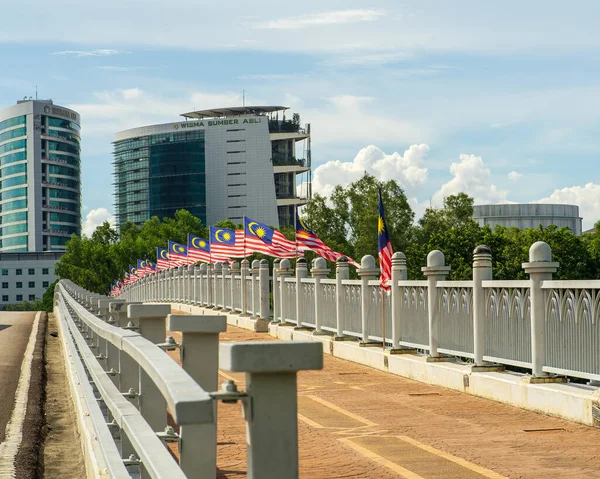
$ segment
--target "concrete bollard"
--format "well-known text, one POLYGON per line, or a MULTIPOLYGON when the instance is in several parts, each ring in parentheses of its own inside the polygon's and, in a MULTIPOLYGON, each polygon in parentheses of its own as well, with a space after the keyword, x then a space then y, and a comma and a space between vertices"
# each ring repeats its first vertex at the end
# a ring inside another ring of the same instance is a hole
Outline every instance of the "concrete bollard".
POLYGON ((401 316, 402 289, 398 285, 398 281, 407 281, 407 273, 406 256, 400 252, 395 252, 392 257, 391 290, 391 299, 392 337, 392 349, 399 348, 399 343, 401 336, 401 331, 403 318, 401 316))
POLYGON ((231 282, 230 286, 231 294, 231 314, 239 314, 236 310, 237 305, 242 303, 237 302, 241 299, 240 296, 242 290, 240 287, 240 293, 236 295, 235 280, 235 276, 240 275, 240 264, 235 259, 231 264, 231 282))
POLYGON ((315 334, 322 334, 323 315, 322 311, 323 307, 322 304, 324 293, 323 287, 321 280, 326 278, 331 270, 327 267, 327 263, 325 259, 320 256, 313 261, 313 266, 311 270, 311 274, 315 281, 314 314, 315 312, 315 334))
POLYGON ((420 269, 427 278, 428 282, 428 303, 429 325, 429 357, 434 359, 440 357, 438 352, 439 338, 439 325, 440 321, 439 298, 437 287, 437 281, 444 281, 450 270, 450 267, 445 265, 445 259, 443 253, 437 249, 429 253, 427 257, 427 266, 420 269))
POLYGON ((247 284, 247 279, 249 275, 249 262, 245 257, 241 263, 241 316, 248 316, 248 310, 249 308, 247 294, 248 285, 247 284))
POLYGON ((484 366, 485 334, 486 318, 485 291, 481 282, 488 280, 492 280, 493 275, 492 266, 492 251, 487 245, 478 245, 473 252, 473 327, 474 349, 474 364, 479 367, 484 366))
POLYGON ((268 321, 270 318, 270 309, 269 305, 270 301, 269 294, 269 265, 267 259, 261 259, 259 266, 259 277, 260 311, 260 319, 268 321))
POLYGON ((314 307, 314 305, 306 304, 301 300, 302 296, 302 279, 307 278, 308 276, 308 268, 306 259, 301 257, 297 259, 296 264, 295 279, 296 277, 296 314, 297 326, 298 328, 302 327, 302 321, 305 315, 304 314, 305 308, 309 308, 314 307))
POLYGON ((344 330, 344 290, 343 281, 349 279, 349 266, 347 257, 342 256, 337 259, 336 264, 336 338, 344 338, 343 328, 344 330))
POLYGON ((279 283, 278 273, 280 266, 280 259, 276 258, 273 263, 272 280, 273 307, 273 322, 280 322, 280 316, 279 283))
POLYGON ((231 311, 231 302, 229 296, 230 288, 227 289, 226 278, 230 273, 229 262, 224 260, 222 267, 222 277, 221 292, 223 300, 223 311, 231 311))
POLYGON ((259 309, 260 299, 256 297, 259 293, 259 274, 260 260, 253 260, 251 265, 251 269, 250 271, 252 280, 251 281, 252 286, 251 289, 251 302, 252 318, 259 318, 260 316, 259 309))
POLYGON ((374 257, 370 255, 365 255, 361 260, 361 266, 358 271, 361 281, 361 312, 362 334, 362 345, 370 343, 369 336, 368 314, 370 303, 370 293, 368 281, 377 279, 380 271, 376 266, 374 257))
POLYGON ((283 325, 287 324, 286 323, 286 311, 289 306, 286 302, 285 287, 286 289, 285 278, 290 277, 294 274, 293 273, 289 259, 283 259, 280 263, 278 272, 279 288, 279 292, 278 296, 279 302, 279 310, 281 318, 279 322, 283 325))

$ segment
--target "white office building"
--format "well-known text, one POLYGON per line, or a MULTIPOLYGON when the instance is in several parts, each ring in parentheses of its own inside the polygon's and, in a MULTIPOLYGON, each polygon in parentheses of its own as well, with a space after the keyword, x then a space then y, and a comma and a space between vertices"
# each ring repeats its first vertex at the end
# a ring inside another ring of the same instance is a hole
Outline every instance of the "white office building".
POLYGON ((26 100, 0 110, 0 252, 27 252, 64 251, 66 242, 72 234, 80 234, 81 223, 80 212, 81 193, 80 172, 80 116, 75 111, 56 105, 50 100, 26 100))
POLYGON ((47 287, 56 280, 55 263, 63 253, 45 252, 47 253, 0 253, 0 310, 4 309, 9 304, 31 301, 42 298, 47 287))
POLYGON ((298 115, 293 115, 292 120, 285 120, 285 106, 251 106, 204 110, 183 114, 184 121, 136 128, 117 133, 114 144, 116 218, 119 226, 129 221, 139 225, 153 216, 172 217, 177 209, 187 209, 206 225, 227 219, 240 224, 244 215, 276 227, 293 225, 295 208, 306 203, 310 197, 310 124, 302 129, 298 115), (297 184, 305 185, 303 191, 297 192, 297 184))

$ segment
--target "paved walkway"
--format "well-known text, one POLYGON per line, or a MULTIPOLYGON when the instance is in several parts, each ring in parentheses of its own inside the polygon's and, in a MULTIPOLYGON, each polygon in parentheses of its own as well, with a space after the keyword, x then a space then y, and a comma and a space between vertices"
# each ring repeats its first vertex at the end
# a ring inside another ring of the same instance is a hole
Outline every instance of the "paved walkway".
MULTIPOLYGON (((403 477, 411 479, 549 478, 600 478, 600 430, 553 418, 446 389, 417 382, 325 355, 325 366, 323 371, 307 371, 299 373, 299 422, 300 476, 307 478, 390 478, 403 477)), ((218 459, 219 477, 234 478, 245 477, 245 426, 241 413, 241 406, 219 404, 218 459)), ((230 326, 221 336, 222 341, 277 340, 264 333, 255 333, 230 326)), ((234 378, 242 390, 244 386, 244 375, 222 373, 222 378, 234 378)))

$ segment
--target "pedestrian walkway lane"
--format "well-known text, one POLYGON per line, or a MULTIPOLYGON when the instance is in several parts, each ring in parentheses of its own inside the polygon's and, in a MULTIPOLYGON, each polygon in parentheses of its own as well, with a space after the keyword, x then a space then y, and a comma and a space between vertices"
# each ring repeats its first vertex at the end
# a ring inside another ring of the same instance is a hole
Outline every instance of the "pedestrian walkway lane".
MULTIPOLYGON (((300 475, 304 478, 403 478, 416 479, 545 478, 600 478, 600 456, 596 453, 600 440, 600 430, 553 418, 450 390, 413 381, 325 355, 325 366, 323 371, 302 371, 298 377, 300 475)), ((219 404, 218 464, 221 477, 234 478, 245 477, 245 425, 238 405, 219 404)), ((229 326, 228 331, 220 336, 222 341, 277 340, 263 333, 256 333, 229 326)), ((243 389, 245 375, 220 372, 221 380, 232 379, 243 389)))

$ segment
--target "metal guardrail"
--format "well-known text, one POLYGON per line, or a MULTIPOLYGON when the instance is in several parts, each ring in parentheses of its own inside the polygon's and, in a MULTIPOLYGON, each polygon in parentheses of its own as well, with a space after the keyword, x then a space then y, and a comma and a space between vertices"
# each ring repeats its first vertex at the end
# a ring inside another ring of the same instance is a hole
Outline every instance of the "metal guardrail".
POLYGON ((390 293, 382 292, 378 282, 379 270, 372 255, 363 257, 358 272, 360 279, 350 281, 348 262, 343 258, 336 262, 336 279, 326 280, 329 270, 323 257, 315 259, 309 272, 305 259, 298 259, 295 272, 288 260, 276 260, 270 284, 267 260, 250 270, 248 260, 231 264, 231 275, 227 276, 228 266, 199 265, 167 270, 142 278, 121 291, 121 296, 136 301, 173 301, 199 305, 227 312, 241 311, 240 305, 250 300, 248 284, 232 287, 221 303, 215 304, 214 285, 227 284, 227 277, 252 277, 252 286, 257 279, 261 309, 245 308, 252 318, 314 329, 316 333, 326 332, 337 337, 355 338, 365 344, 381 343, 401 352, 413 349, 425 351, 434 360, 442 355, 459 357, 479 367, 507 365, 531 369, 534 378, 545 378, 549 374, 557 374, 600 382, 600 281, 552 281, 552 275, 558 268, 547 243, 537 242, 530 249, 530 261, 522 265, 530 280, 498 281, 492 279, 492 253, 487 246, 478 246, 474 252, 472 281, 446 281, 450 270, 441 251, 431 251, 422 270, 426 281, 407 281, 406 257, 401 252, 393 255, 390 293), (177 285, 184 281, 192 282, 192 293, 180 297, 177 285), (272 309, 269 308, 269 295, 272 291, 272 309))
POLYGON ((146 305, 107 298, 84 290, 71 282, 63 280, 57 285, 55 293, 55 311, 59 317, 66 350, 74 365, 75 383, 82 384, 84 403, 77 412, 91 420, 93 431, 88 435, 96 438, 98 449, 89 453, 100 477, 199 478, 214 478, 216 474, 216 401, 242 402, 247 423, 248 457, 248 478, 298 478, 296 373, 300 369, 322 369, 322 345, 310 342, 228 343, 219 346, 219 333, 226 330, 225 318, 216 316, 186 316, 170 315, 170 305, 146 305), (234 383, 230 380, 221 391, 217 390, 219 362, 224 370, 245 372, 248 391, 239 393, 234 383), (170 331, 181 331, 183 340, 180 345, 165 336, 167 319, 170 331), (177 442, 180 460, 178 464, 165 446, 165 442, 177 442), (182 366, 177 365, 164 351, 178 349, 182 352, 182 366), (178 434, 167 425, 167 407, 180 430, 178 434))

